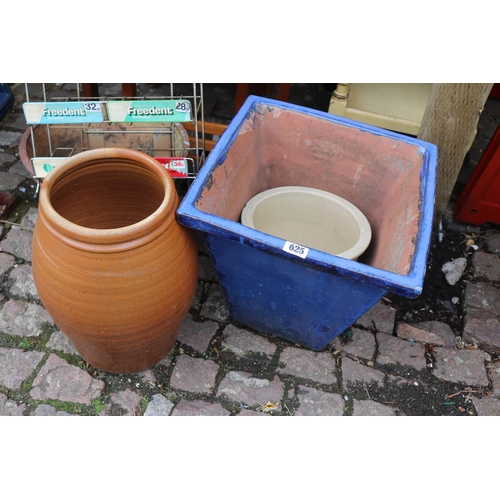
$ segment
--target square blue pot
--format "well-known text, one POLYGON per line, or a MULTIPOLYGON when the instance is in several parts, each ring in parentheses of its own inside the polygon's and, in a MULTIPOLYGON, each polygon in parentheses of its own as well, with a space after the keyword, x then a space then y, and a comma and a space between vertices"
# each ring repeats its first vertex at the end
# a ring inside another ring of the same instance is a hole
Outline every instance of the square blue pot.
POLYGON ((203 233, 232 318, 237 322, 315 350, 323 349, 389 292, 412 298, 421 294, 432 230, 437 162, 437 147, 429 143, 312 109, 251 95, 218 141, 178 208, 177 216, 180 223, 203 233), (284 240, 240 224, 240 214, 247 201, 259 192, 284 185, 298 185, 325 190, 341 196, 360 208, 370 222, 373 236, 369 249, 355 262, 310 248, 305 258, 289 252, 284 240))

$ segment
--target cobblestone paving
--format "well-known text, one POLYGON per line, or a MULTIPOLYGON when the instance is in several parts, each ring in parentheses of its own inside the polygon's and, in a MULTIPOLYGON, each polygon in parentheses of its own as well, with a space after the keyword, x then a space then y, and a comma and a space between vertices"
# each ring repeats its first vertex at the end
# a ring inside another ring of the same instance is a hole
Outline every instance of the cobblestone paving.
POLYGON ((199 284, 190 310, 183 324, 173 350, 160 363, 140 373, 128 375, 112 375, 93 368, 85 362, 46 312, 38 296, 31 272, 31 243, 37 212, 34 182, 20 164, 17 147, 25 125, 22 119, 23 86, 16 84, 16 105, 0 124, 0 190, 18 194, 22 199, 14 215, 0 225, 0 415, 23 416, 113 415, 172 416, 202 415, 225 416, 277 416, 322 415, 326 416, 495 415, 500 414, 500 342, 499 275, 500 231, 497 227, 475 228, 485 244, 467 254, 473 271, 464 278, 464 295, 458 298, 464 313, 464 325, 450 325, 438 320, 415 322, 401 317, 396 307, 387 300, 382 300, 321 352, 315 352, 232 322, 208 254, 200 239, 199 284))

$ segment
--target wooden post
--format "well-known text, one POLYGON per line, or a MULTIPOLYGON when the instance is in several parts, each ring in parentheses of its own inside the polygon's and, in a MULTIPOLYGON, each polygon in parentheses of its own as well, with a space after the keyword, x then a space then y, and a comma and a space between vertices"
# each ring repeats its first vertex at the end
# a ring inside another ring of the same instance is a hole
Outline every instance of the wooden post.
POLYGON ((97 83, 82 83, 82 89, 83 97, 88 98, 94 97, 98 97, 99 94, 98 85, 97 83))
POLYGON ((121 84, 122 88, 122 96, 125 97, 136 97, 137 95, 137 87, 135 83, 123 83, 121 84))
POLYGON ((478 121, 493 84, 458 83, 460 84, 433 84, 419 132, 418 138, 438 145, 438 165, 436 199, 434 221, 438 222, 445 211, 465 157, 471 146, 476 133, 478 121))

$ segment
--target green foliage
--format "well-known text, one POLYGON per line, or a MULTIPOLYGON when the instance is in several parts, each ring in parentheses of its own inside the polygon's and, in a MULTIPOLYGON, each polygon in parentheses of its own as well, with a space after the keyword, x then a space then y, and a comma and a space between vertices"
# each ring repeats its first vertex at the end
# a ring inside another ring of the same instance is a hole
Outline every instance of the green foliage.
POLYGON ((19 343, 19 348, 23 349, 24 350, 28 350, 32 348, 34 344, 33 340, 32 340, 28 337, 23 337, 21 341, 19 343))
POLYGON ((92 410, 93 408, 92 414, 96 416, 98 416, 104 409, 104 402, 102 397, 100 398, 94 399, 92 402, 92 410))
POLYGON ((145 396, 141 399, 140 404, 140 411, 142 415, 145 412, 150 399, 146 396, 145 396))

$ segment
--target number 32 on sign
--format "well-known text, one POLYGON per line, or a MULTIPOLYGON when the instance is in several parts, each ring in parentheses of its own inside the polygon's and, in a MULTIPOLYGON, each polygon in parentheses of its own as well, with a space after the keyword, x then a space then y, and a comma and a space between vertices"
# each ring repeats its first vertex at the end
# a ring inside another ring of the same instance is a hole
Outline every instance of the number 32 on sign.
POLYGON ((283 250, 288 253, 294 255, 296 255, 304 259, 306 258, 309 251, 309 248, 299 245, 288 241, 283 245, 283 250))

